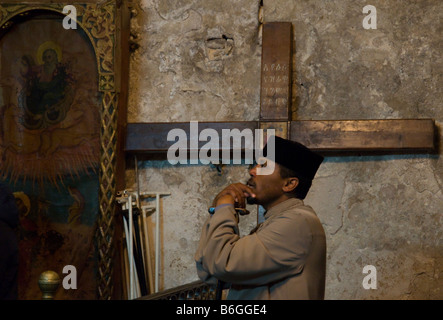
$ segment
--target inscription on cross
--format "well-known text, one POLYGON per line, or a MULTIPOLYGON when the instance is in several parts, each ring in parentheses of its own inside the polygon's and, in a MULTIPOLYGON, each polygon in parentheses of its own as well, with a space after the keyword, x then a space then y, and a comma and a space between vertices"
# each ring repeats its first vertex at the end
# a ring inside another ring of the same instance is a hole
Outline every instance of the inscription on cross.
POLYGON ((265 65, 264 68, 264 72, 266 72, 275 70, 276 75, 268 75, 263 77, 264 82, 262 86, 264 95, 263 101, 263 105, 268 108, 274 105, 278 108, 285 107, 288 103, 287 95, 289 91, 284 86, 288 81, 288 76, 284 74, 288 67, 287 65, 283 65, 277 64, 278 65, 271 64, 271 66, 265 65), (277 75, 280 70, 284 75, 277 75))
POLYGON ((263 29, 262 48, 261 79, 261 93, 260 120, 289 120, 291 92, 291 57, 292 53, 290 40, 292 36, 291 23, 272 23, 270 24, 265 24, 263 29))
POLYGON ((288 75, 286 75, 288 69, 288 65, 284 64, 280 65, 279 63, 276 64, 265 64, 263 70, 263 76, 262 91, 263 93, 262 104, 266 110, 271 108, 274 106, 278 109, 282 109, 287 107, 288 103, 288 89, 286 85, 288 83, 289 79, 288 75))

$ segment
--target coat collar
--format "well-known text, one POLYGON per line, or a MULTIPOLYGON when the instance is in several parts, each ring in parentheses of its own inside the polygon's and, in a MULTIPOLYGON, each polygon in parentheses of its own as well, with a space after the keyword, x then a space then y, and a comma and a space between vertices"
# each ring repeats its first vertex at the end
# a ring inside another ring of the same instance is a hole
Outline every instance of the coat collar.
POLYGON ((295 198, 291 198, 278 204, 274 206, 268 210, 264 213, 265 220, 269 219, 271 217, 287 210, 293 207, 301 206, 305 204, 304 203, 303 200, 295 198))

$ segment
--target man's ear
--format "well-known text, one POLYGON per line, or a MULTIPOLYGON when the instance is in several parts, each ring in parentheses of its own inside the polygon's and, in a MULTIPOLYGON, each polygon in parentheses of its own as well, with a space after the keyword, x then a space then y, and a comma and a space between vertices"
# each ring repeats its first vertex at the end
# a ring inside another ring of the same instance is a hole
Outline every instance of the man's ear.
POLYGON ((299 179, 295 177, 289 177, 291 178, 287 178, 283 187, 283 191, 286 192, 291 192, 297 187, 299 183, 299 179))

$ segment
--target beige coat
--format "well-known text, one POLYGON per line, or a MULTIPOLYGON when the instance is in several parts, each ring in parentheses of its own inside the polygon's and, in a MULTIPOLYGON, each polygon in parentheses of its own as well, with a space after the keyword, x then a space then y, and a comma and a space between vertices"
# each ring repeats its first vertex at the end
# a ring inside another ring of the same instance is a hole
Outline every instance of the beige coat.
POLYGON ((304 205, 303 201, 298 199, 290 199, 271 208, 265 215, 265 222, 259 226, 255 233, 239 238, 238 217, 233 208, 229 206, 218 209, 216 213, 206 221, 195 257, 198 275, 204 282, 215 283, 217 279, 232 284, 227 299, 275 299, 280 300, 303 299, 324 299, 326 259, 326 243, 324 229, 312 208, 304 205))

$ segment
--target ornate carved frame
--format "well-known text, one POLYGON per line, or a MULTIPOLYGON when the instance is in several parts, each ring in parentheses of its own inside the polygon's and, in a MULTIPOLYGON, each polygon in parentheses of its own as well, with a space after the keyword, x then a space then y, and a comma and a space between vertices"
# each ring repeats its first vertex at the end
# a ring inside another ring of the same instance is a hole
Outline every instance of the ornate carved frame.
POLYGON ((126 41, 121 40, 129 38, 129 9, 119 1, 96 1, 48 3, 38 2, 31 0, 27 2, 0 3, 0 36, 6 32, 14 23, 14 18, 25 17, 35 10, 43 10, 55 12, 65 15, 62 9, 67 5, 74 5, 77 11, 77 24, 88 36, 93 48, 97 62, 99 83, 98 87, 102 97, 100 115, 101 119, 100 132, 99 204, 100 210, 97 223, 96 242, 98 253, 98 299, 111 299, 115 294, 115 284, 120 282, 113 278, 119 276, 114 267, 116 256, 116 223, 115 218, 116 210, 115 201, 116 191, 124 187, 124 156, 117 150, 122 150, 124 128, 126 124, 126 113, 127 81, 121 81, 128 75, 128 68, 127 64, 129 51, 126 41))

